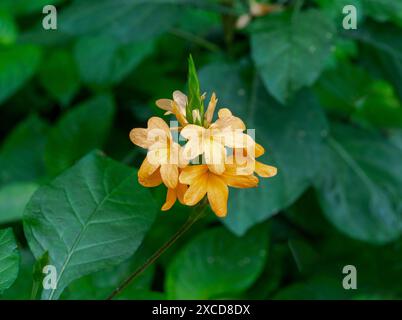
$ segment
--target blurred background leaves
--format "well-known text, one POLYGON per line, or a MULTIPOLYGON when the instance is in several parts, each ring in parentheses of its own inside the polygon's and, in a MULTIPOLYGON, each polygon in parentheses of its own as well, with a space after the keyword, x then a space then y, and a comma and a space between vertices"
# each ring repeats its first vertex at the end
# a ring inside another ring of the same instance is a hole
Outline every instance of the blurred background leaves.
POLYGON ((63 270, 57 292, 44 291, 34 297, 72 299, 103 299, 155 250, 186 220, 190 210, 177 204, 169 213, 157 212, 166 197, 163 188, 146 190, 137 186, 135 175, 145 153, 130 143, 127 136, 131 128, 143 126, 151 115, 163 116, 153 103, 158 98, 169 98, 175 89, 186 91, 187 57, 192 54, 199 73, 201 92, 217 94, 219 107, 229 107, 256 132, 256 140, 267 149, 262 161, 278 167, 278 176, 261 182, 258 189, 230 191, 228 217, 222 221, 210 215, 196 226, 140 278, 117 298, 124 299, 227 298, 267 299, 401 299, 402 234, 402 2, 393 0, 271 0, 169 0, 81 1, 1 0, 0 7, 0 297, 6 299, 28 299, 37 280, 33 266, 47 251, 50 262, 63 270), (346 291, 342 286, 342 267, 355 264, 358 274, 358 289, 346 291), (44 30, 42 8, 49 3, 57 6, 58 30, 44 30), (357 30, 344 30, 342 8, 349 3, 357 7, 357 30), (103 216, 111 220, 105 225, 97 225, 103 216))

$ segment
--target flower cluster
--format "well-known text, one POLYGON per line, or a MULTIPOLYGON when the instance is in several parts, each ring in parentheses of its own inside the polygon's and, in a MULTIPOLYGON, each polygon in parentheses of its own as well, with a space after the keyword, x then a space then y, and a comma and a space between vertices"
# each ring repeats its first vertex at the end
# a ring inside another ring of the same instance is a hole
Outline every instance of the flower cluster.
POLYGON ((154 187, 163 184, 168 188, 166 202, 162 207, 163 211, 169 210, 178 199, 180 203, 190 206, 197 205, 206 195, 212 209, 218 217, 226 217, 229 187, 240 188, 252 188, 258 185, 259 179, 255 174, 261 177, 270 177, 275 175, 277 171, 275 167, 266 165, 255 160, 264 153, 264 148, 255 142, 249 134, 245 133, 246 127, 243 121, 239 118, 234 116, 228 108, 219 109, 217 121, 212 122, 217 102, 216 97, 213 93, 207 109, 202 120, 197 110, 193 114, 193 120, 203 125, 190 123, 186 116, 187 96, 179 91, 175 91, 172 99, 161 99, 156 101, 156 105, 168 114, 174 114, 180 125, 172 128, 162 119, 158 117, 149 118, 147 129, 139 128, 133 129, 130 133, 130 138, 133 143, 149 151, 138 172, 139 183, 146 187, 154 187), (172 132, 176 133, 186 140, 182 147, 174 138, 172 132))

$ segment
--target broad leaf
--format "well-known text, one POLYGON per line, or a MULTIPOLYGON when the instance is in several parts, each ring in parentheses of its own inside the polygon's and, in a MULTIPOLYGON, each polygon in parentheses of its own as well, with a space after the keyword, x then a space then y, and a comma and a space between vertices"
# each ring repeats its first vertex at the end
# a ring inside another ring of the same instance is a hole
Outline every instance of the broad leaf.
POLYGON ((298 95, 285 107, 277 104, 265 91, 257 78, 250 95, 246 95, 247 87, 240 77, 238 68, 228 65, 211 65, 200 72, 200 78, 204 90, 216 92, 220 106, 230 106, 234 113, 246 121, 249 129, 255 129, 256 141, 266 147, 266 154, 257 160, 278 167, 278 175, 268 179, 261 178, 258 188, 246 189, 230 189, 228 216, 223 221, 226 226, 240 236, 254 225, 263 221, 293 203, 311 183, 318 172, 320 151, 322 140, 327 131, 326 119, 320 107, 310 94, 304 92, 298 95))
POLYGON ((18 90, 34 73, 39 63, 41 54, 40 50, 37 47, 29 45, 22 45, 18 46, 15 46, 3 48, 0 52, 0 104, 18 90))
POLYGON ((31 181, 35 181, 43 176, 45 172, 43 154, 47 137, 48 125, 36 116, 30 116, 16 127, 5 140, 0 150, 0 185, 12 182, 31 181))
POLYGON ((114 111, 114 102, 110 96, 99 96, 83 103, 64 114, 55 127, 50 130, 49 137, 45 152, 45 158, 47 169, 52 175, 56 175, 72 165, 79 159, 91 150, 102 147, 108 134, 113 121, 114 111))
POLYGON ((193 238, 175 257, 168 268, 166 283, 166 290, 170 299, 205 299, 222 297, 226 294, 230 295, 247 289, 257 278, 261 272, 266 261, 268 242, 268 230, 264 227, 254 229, 241 238, 235 236, 221 227, 207 230, 193 238))
POLYGON ((80 74, 83 81, 88 84, 96 86, 106 86, 118 83, 153 50, 153 42, 148 41, 136 42, 122 45, 114 38, 109 36, 99 35, 101 36, 83 37, 76 44, 74 50, 75 57, 78 64, 80 74))
POLYGON ((63 106, 69 104, 71 100, 77 92, 79 88, 79 77, 73 56, 68 51, 62 50, 57 50, 50 55, 43 64, 40 70, 40 80, 42 84, 52 97, 58 100, 63 106))
POLYGON ((322 155, 322 171, 316 183, 316 187, 324 213, 328 219, 341 231, 353 238, 374 243, 383 243, 391 241, 399 237, 402 232, 402 204, 400 195, 402 191, 402 173, 400 166, 402 155, 402 151, 379 135, 361 130, 342 126, 334 128, 333 137, 329 138, 327 147, 322 155))
POLYGON ((17 277, 18 273, 19 265, 19 254, 16 242, 13 233, 12 229, 4 229, 0 231, 0 294, 11 286, 17 277))
POLYGON ((73 167, 58 177, 51 183, 40 188, 34 195, 26 208, 24 222, 24 231, 31 249, 37 259, 48 250, 51 265, 52 264, 57 268, 57 288, 44 290, 42 295, 43 299, 57 299, 68 284, 74 280, 83 276, 102 269, 116 265, 127 259, 136 251, 154 220, 156 211, 152 198, 148 190, 140 186, 136 181, 136 171, 107 158, 93 153, 84 158, 73 167))
POLYGON ((20 182, 6 185, 0 188, 0 224, 2 224, 21 220, 22 218, 25 207, 32 195, 38 187, 38 185, 34 183, 28 182, 20 182))
POLYGON ((312 10, 304 12, 296 13, 292 15, 286 14, 275 16, 269 16, 261 20, 257 20, 254 26, 254 31, 251 36, 252 56, 266 87, 273 96, 282 102, 287 101, 296 91, 305 86, 313 84, 324 68, 326 61, 329 56, 332 40, 334 37, 334 27, 331 22, 326 16, 317 11, 312 10))

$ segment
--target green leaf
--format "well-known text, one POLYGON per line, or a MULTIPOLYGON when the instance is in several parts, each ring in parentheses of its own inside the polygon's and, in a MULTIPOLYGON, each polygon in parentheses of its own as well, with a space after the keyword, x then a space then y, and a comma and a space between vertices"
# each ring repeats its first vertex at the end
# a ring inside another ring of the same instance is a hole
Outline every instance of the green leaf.
POLYGON ((281 290, 275 295, 274 299, 279 300, 342 300, 350 298, 354 295, 354 290, 345 290, 342 286, 342 274, 339 270, 339 280, 334 278, 327 275, 314 277, 305 281, 292 284, 286 287, 281 290))
POLYGON ((58 177, 49 184, 42 187, 36 192, 27 206, 24 219, 24 231, 30 247, 36 258, 42 256, 44 252, 48 251, 51 264, 57 268, 57 289, 43 290, 42 299, 57 299, 63 291, 73 280, 105 268, 120 264, 136 251, 154 220, 156 211, 152 198, 148 190, 140 186, 136 181, 136 171, 105 157, 92 153, 81 160, 73 167, 58 177))
POLYGON ((0 300, 29 300, 31 297, 33 279, 32 272, 35 261, 33 256, 29 249, 23 249, 23 247, 20 251, 20 264, 17 278, 11 287, 5 291, 3 295, 0 295, 0 300))
POLYGON ((94 98, 83 103, 64 114, 54 127, 50 130, 49 137, 45 152, 45 160, 48 171, 53 175, 56 175, 72 165, 75 161, 79 159, 91 150, 101 147, 106 139, 113 122, 115 106, 111 96, 102 95, 94 98))
POLYGON ((59 50, 52 52, 43 63, 39 75, 42 86, 49 92, 49 94, 64 106, 69 104, 72 99, 79 89, 80 84, 79 81, 79 77, 76 65, 71 53, 65 50, 59 49, 59 50))
POLYGON ((205 299, 216 298, 242 291, 250 287, 260 274, 267 258, 268 232, 266 228, 254 229, 241 238, 235 236, 221 227, 207 230, 193 238, 175 257, 168 268, 165 286, 169 299, 205 299))
POLYGON ((391 127, 400 127, 402 124, 402 107, 395 94, 391 85, 384 81, 375 80, 366 72, 362 69, 349 63, 339 63, 337 68, 333 70, 325 72, 317 83, 316 90, 323 106, 343 116, 349 117, 361 124, 370 124, 382 128, 391 127), (381 117, 377 116, 381 113, 381 117))
POLYGON ((17 15, 24 15, 36 12, 41 12, 44 6, 49 4, 55 5, 64 1, 65 0, 32 0, 28 1, 24 0, 2 0, 0 4, 0 8, 17 15))
MULTIPOLYGON (((104 299, 110 295, 121 283, 124 280, 135 270, 145 262, 152 254, 152 252, 142 245, 137 251, 133 257, 118 265, 83 277, 71 283, 62 294, 61 299, 74 300, 104 299)), ((116 300, 123 297, 130 299, 134 299, 141 292, 148 291, 151 287, 155 269, 155 265, 151 265, 148 269, 132 282, 120 293, 116 296, 116 300)))
POLYGON ((402 151, 378 134, 342 126, 335 126, 333 130, 333 136, 329 139, 328 144, 321 156, 325 166, 316 183, 316 189, 325 215, 339 230, 353 238, 374 243, 384 243, 394 240, 400 236, 402 231, 402 204, 400 195, 402 191, 402 173, 399 169, 402 156, 402 151))
MULTIPOLYGON (((189 119, 190 123, 194 123, 195 119, 193 119, 193 111, 198 110, 200 114, 200 118, 202 122, 204 114, 204 109, 203 102, 201 99, 200 86, 194 62, 191 54, 188 61, 188 103, 186 107, 186 118, 189 119)), ((201 121, 196 124, 202 125, 201 121)))
POLYGON ((44 167, 43 154, 47 137, 46 138, 48 127, 41 119, 36 116, 30 116, 16 127, 7 137, 0 150, 0 185, 11 182, 36 181, 43 176, 45 171, 44 167))
POLYGON ((128 74, 148 55, 153 51, 154 43, 150 41, 135 42, 122 45, 113 37, 102 35, 97 36, 83 37, 76 43, 74 50, 75 57, 78 64, 80 74, 83 81, 88 84, 95 86, 107 86, 115 84, 119 82, 128 74), (95 60, 97 63, 93 64, 95 60))
POLYGON ((5 12, 0 10, 0 45, 9 45, 15 42, 16 38, 17 38, 18 32, 17 27, 14 20, 12 16, 9 12, 5 12))
POLYGON ((402 2, 393 0, 363 0, 363 8, 365 13, 374 19, 381 22, 387 21, 391 21, 396 23, 402 27, 402 2))
POLYGON ((0 294, 11 286, 17 277, 18 273, 19 266, 19 262, 20 258, 16 242, 11 228, 7 229, 0 230, 0 294))
POLYGON ((16 183, 6 185, 0 188, 0 224, 18 221, 22 219, 24 209, 29 200, 38 187, 38 185, 34 183, 26 182, 16 183))
POLYGON ((245 189, 230 189, 228 215, 223 221, 226 226, 238 235, 242 235, 251 227, 265 220, 291 204, 297 199, 312 182, 318 172, 319 158, 315 155, 320 154, 323 136, 327 134, 327 125, 325 117, 320 107, 312 96, 307 92, 301 92, 285 107, 277 104, 266 92, 258 79, 254 79, 254 86, 248 92, 246 82, 242 82, 239 73, 239 68, 230 65, 214 64, 208 66, 200 72, 201 82, 206 84, 205 90, 215 91, 220 104, 230 107, 235 115, 240 117, 247 123, 248 129, 255 129, 255 137, 257 142, 263 145, 267 154, 257 160, 278 167, 278 175, 268 179, 260 178, 259 188, 245 189), (256 209, 255 203, 259 203, 256 209))
POLYGON ((34 73, 39 63, 41 55, 41 52, 38 47, 27 45, 22 45, 18 46, 15 46, 3 48, 0 52, 0 104, 17 91, 34 73))
POLYGON ((357 40, 359 40, 377 49, 390 55, 399 60, 402 60, 402 44, 399 40, 401 35, 401 29, 388 24, 368 23, 356 30, 351 30, 345 34, 357 40))
POLYGON ((103 0, 95 2, 88 0, 82 0, 74 2, 61 13, 59 19, 60 31, 75 35, 101 34, 112 37, 124 42, 137 41, 144 41, 156 36, 168 30, 177 20, 180 15, 179 7, 176 3, 185 2, 182 0, 154 0, 150 1, 136 0, 117 2, 113 0, 103 0))
POLYGON ((401 29, 388 24, 367 23, 357 30, 344 34, 360 41, 365 45, 360 49, 359 59, 364 67, 370 71, 376 76, 384 79, 390 82, 395 88, 401 102, 402 100, 402 46, 400 43, 401 29))
POLYGON ((261 75, 266 87, 275 98, 282 102, 287 101, 291 96, 294 93, 302 87, 312 85, 318 77, 324 68, 326 61, 330 54, 330 50, 335 31, 331 21, 326 16, 315 10, 310 10, 291 15, 287 13, 275 16, 270 15, 267 17, 256 21, 251 37, 252 57, 261 75))

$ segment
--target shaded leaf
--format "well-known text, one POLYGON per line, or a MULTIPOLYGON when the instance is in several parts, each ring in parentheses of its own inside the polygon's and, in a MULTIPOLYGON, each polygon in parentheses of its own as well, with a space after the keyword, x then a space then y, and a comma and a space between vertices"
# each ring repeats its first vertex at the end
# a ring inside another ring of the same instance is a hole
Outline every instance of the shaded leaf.
POLYGON ((149 1, 137 0, 118 2, 111 0, 103 0, 95 2, 88 0, 73 1, 74 2, 62 12, 59 18, 60 22, 60 30, 75 35, 94 34, 101 33, 106 36, 110 36, 124 42, 135 41, 143 41, 160 34, 170 28, 175 22, 179 13, 179 8, 175 3, 184 2, 181 0, 153 0, 149 1))
POLYGON ((39 187, 37 184, 29 182, 20 182, 6 185, 0 188, 0 224, 2 224, 21 220, 22 218, 25 207, 32 195, 37 189, 39 187))
POLYGON ((241 238, 236 237, 221 227, 207 230, 193 238, 185 247, 180 250, 169 266, 165 286, 169 299, 201 299, 216 298, 226 294, 231 294, 245 290, 257 279, 263 268, 267 256, 268 232, 266 228, 254 229, 241 238))
POLYGON ((153 42, 149 41, 135 42, 122 45, 113 37, 102 35, 87 37, 82 38, 75 44, 74 53, 79 69, 80 74, 83 81, 88 84, 96 86, 106 86, 118 83, 130 72, 148 55, 153 51, 153 42))
POLYGON ((43 176, 45 172, 43 156, 47 136, 48 125, 36 116, 30 116, 16 127, 6 138, 0 150, 0 185, 11 182, 32 181, 36 181, 43 176))
POLYGON ((238 68, 228 65, 210 65, 200 72, 200 78, 203 85, 203 90, 214 90, 217 94, 219 106, 230 106, 234 113, 246 121, 249 129, 255 129, 255 140, 266 148, 266 154, 257 160, 278 167, 278 175, 269 179, 260 178, 259 188, 245 189, 230 189, 228 215, 223 221, 226 226, 240 236, 254 225, 263 221, 293 203, 311 183, 318 172, 319 162, 322 140, 328 131, 325 116, 314 98, 307 92, 300 93, 285 107, 279 105, 266 93, 259 80, 255 79, 254 87, 250 89, 250 96, 246 93, 248 88, 240 78, 238 68))
POLYGON ((333 131, 333 138, 330 138, 322 156, 322 161, 326 164, 315 185, 325 216, 341 231, 353 238, 374 243, 383 243, 391 241, 399 237, 402 230, 402 205, 400 196, 402 183, 402 173, 400 169, 400 161, 402 157, 402 151, 377 134, 344 126, 336 126, 333 131))
POLYGON ((38 47, 27 45, 18 45, 20 46, 15 46, 3 48, 0 52, 0 104, 5 100, 16 92, 34 73, 39 63, 41 55, 41 52, 38 47))
POLYGON ((50 130, 49 137, 45 152, 45 160, 47 169, 52 175, 56 175, 72 165, 75 161, 79 159, 91 150, 101 147, 106 139, 113 121, 115 107, 113 100, 110 96, 102 95, 87 101, 72 109, 65 113, 55 126, 50 130))
POLYGON ((63 105, 68 105, 78 90, 80 85, 78 71, 71 53, 65 50, 58 50, 51 53, 42 66, 39 74, 41 83, 51 96, 59 101, 63 105))
POLYGON ((282 102, 288 101, 291 95, 301 88, 313 84, 324 68, 327 58, 329 57, 332 40, 334 36, 334 27, 331 22, 326 16, 315 10, 311 10, 293 14, 295 15, 285 14, 270 16, 256 21, 251 37, 252 57, 261 75, 266 87, 275 98, 282 102))

